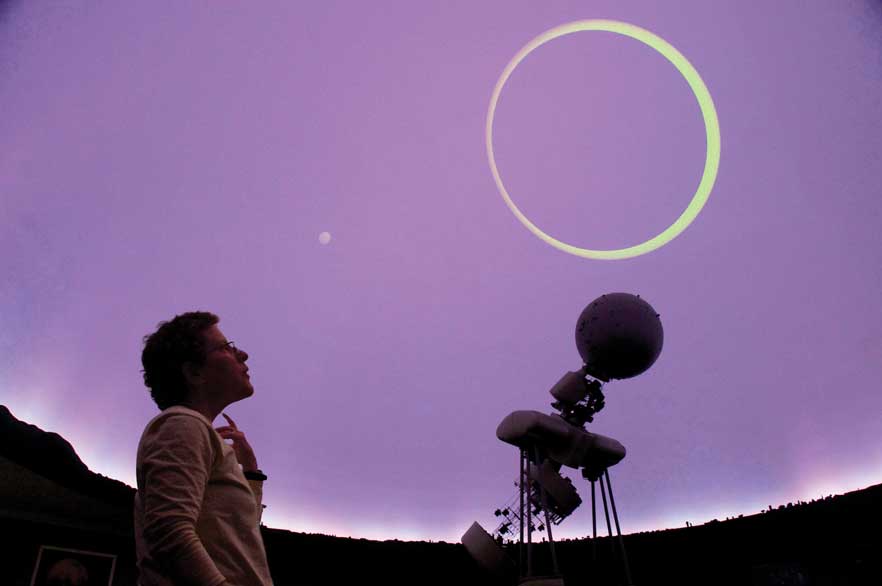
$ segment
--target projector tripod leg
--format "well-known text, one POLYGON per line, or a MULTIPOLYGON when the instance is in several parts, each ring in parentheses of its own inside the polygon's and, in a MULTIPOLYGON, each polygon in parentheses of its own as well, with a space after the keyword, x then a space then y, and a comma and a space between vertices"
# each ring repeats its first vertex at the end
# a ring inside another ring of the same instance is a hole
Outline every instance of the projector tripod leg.
MULTIPOLYGON (((610 502, 616 527, 617 539, 622 557, 623 561, 626 581, 626 586, 631 586, 632 584, 628 561, 621 532, 613 496, 608 469, 604 471, 604 476, 609 494, 610 502)), ((606 514, 607 524, 609 528, 609 515, 606 511, 606 501, 603 488, 603 482, 601 479, 601 491, 604 498, 604 506, 606 514)), ((612 537, 611 529, 609 529, 610 537, 612 537)))
POLYGON ((519 518, 520 532, 520 537, 518 547, 518 572, 519 576, 524 576, 524 488, 525 466, 526 452, 522 448, 520 451, 520 473, 518 482, 520 502, 519 518))
POLYGON ((526 452, 525 450, 526 466, 526 482, 522 484, 522 491, 526 491, 527 499, 526 507, 527 511, 527 522, 526 526, 527 536, 527 576, 532 576, 532 505, 529 501, 529 488, 530 463, 529 458, 526 458, 526 452))
POLYGON ((592 536, 592 563, 596 566, 597 559, 596 546, 597 533, 596 512, 595 485, 595 479, 590 480, 591 486, 591 503, 592 507, 591 509, 593 533, 592 536))
POLYGON ((615 545, 612 539, 613 535, 610 520, 610 516, 608 507, 607 502, 606 491, 603 480, 603 475, 600 478, 600 486, 603 505, 608 532, 608 536, 609 536, 612 547, 612 552, 614 556, 615 553, 615 545))
MULTIPOLYGON (((555 546, 553 539, 551 523, 548 511, 548 508, 546 492, 541 483, 539 483, 541 502, 545 520, 545 524, 548 537, 549 545, 551 552, 554 574, 559 576, 560 574, 555 546)), ((537 467, 540 460, 540 453, 537 445, 534 452, 536 457, 537 467)))

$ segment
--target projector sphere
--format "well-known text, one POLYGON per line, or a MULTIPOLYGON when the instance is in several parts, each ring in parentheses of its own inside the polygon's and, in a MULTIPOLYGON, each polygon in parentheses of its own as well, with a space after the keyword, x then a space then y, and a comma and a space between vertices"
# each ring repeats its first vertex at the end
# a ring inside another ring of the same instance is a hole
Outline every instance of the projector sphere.
POLYGON ((604 381, 631 378, 644 372, 652 366, 660 354, 663 344, 663 329, 659 316, 652 306, 638 296, 626 293, 608 293, 594 300, 582 312, 577 323, 575 337, 577 348, 585 364, 585 370, 589 375, 604 381))

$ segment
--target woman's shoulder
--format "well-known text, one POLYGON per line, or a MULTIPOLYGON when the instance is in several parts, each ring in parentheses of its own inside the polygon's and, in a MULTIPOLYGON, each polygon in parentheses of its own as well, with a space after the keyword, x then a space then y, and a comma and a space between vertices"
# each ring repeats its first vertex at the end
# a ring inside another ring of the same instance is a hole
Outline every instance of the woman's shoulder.
POLYGON ((172 406, 162 411, 147 423, 142 438, 159 435, 188 436, 196 435, 211 438, 213 430, 211 424, 203 414, 183 406, 172 406))
POLYGON ((147 424, 140 439, 137 454, 138 462, 158 453, 175 452, 199 454, 209 462, 213 462, 223 451, 222 441, 204 415, 185 407, 176 406, 165 409, 147 424))

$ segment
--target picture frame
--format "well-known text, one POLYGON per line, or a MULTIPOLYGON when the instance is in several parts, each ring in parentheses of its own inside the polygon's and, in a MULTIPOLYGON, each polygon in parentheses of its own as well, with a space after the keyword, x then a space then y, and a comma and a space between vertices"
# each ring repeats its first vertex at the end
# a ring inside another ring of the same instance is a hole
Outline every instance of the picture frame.
POLYGON ((30 586, 111 586, 115 569, 117 555, 91 551, 79 550, 45 545, 41 545, 38 554, 31 580, 30 586))

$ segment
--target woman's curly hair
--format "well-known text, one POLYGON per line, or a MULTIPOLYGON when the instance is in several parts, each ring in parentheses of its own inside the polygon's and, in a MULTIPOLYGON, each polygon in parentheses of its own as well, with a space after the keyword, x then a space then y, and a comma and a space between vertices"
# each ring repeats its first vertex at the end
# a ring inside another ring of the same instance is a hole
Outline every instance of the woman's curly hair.
POLYGON ((196 311, 178 315, 169 321, 159 322, 157 331, 143 337, 144 347, 141 358, 144 383, 150 390, 150 394, 160 410, 183 403, 187 399, 188 387, 182 371, 182 365, 188 361, 201 366, 206 360, 206 345, 203 332, 220 321, 218 316, 210 312, 196 311))

